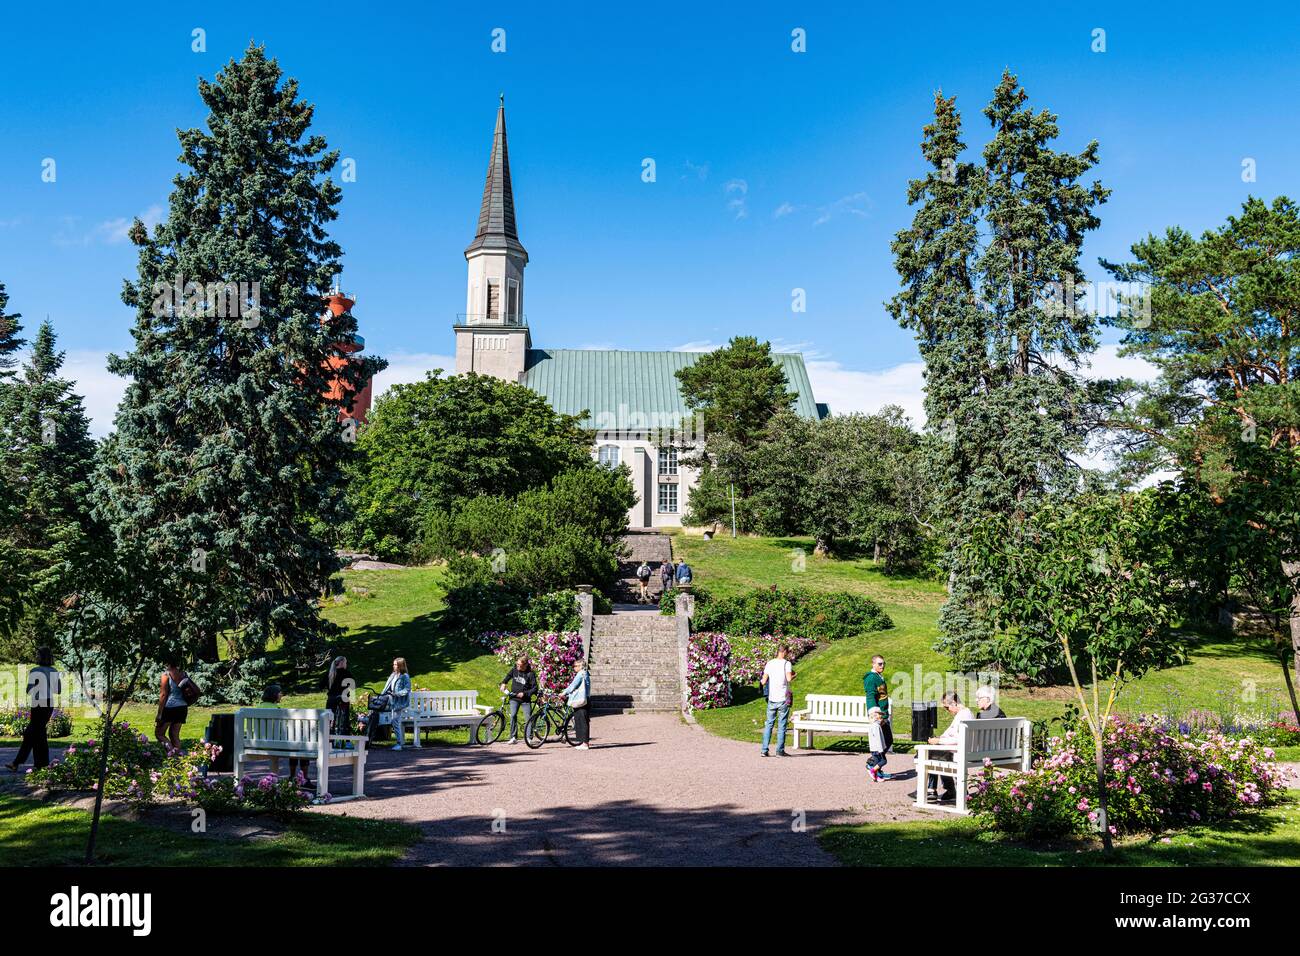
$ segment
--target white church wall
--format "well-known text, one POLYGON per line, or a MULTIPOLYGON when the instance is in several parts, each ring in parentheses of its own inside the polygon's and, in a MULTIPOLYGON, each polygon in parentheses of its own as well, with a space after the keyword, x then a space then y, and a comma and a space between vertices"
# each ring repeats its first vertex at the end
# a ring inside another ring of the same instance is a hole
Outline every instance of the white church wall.
POLYGON ((621 437, 598 437, 591 452, 598 461, 609 463, 610 453, 603 449, 616 448, 618 463, 629 465, 637 503, 628 513, 629 526, 633 528, 682 527, 681 515, 686 511, 689 493, 698 483, 698 470, 679 464, 676 475, 659 475, 659 446, 644 439, 621 437), (676 488, 676 511, 660 511, 660 485, 670 485, 676 488))

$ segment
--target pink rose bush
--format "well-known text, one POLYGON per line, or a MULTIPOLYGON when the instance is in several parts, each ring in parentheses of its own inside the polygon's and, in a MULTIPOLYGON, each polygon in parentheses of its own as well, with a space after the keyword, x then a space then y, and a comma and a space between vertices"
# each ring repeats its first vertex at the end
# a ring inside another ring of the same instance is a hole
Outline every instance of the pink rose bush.
POLYGON ((732 647, 726 635, 718 632, 696 632, 691 635, 687 653, 687 673, 690 709, 709 709, 729 706, 731 702, 731 675, 732 647))
MULTIPOLYGON (((1228 819, 1274 802, 1286 788, 1285 771, 1274 759, 1273 751, 1249 737, 1230 737, 1215 731, 1190 731, 1157 717, 1114 717, 1106 724, 1103 751, 1106 764, 1108 824, 1113 834, 1155 833, 1192 824, 1228 819)), ((1086 730, 1073 729, 1048 739, 1045 753, 1028 772, 999 772, 988 766, 976 781, 970 804, 973 814, 991 828, 1016 836, 1032 839, 1095 833, 1100 824, 1093 738, 1086 730)))
MULTIPOLYGON (((236 782, 231 777, 203 776, 203 769, 221 753, 221 746, 205 742, 191 742, 178 750, 152 740, 121 721, 111 728, 108 769, 103 795, 142 805, 165 799, 177 800, 215 812, 244 813, 267 813, 283 819, 309 806, 314 796, 300 785, 305 782, 268 776, 250 788, 246 781, 236 782)), ((89 739, 85 744, 68 746, 62 757, 51 761, 50 767, 27 774, 28 783, 58 791, 96 791, 102 755, 101 742, 89 739)))
POLYGON ((816 647, 816 640, 804 637, 785 637, 770 634, 730 637, 731 653, 730 677, 734 684, 754 684, 758 682, 768 661, 776 657, 777 648, 783 644, 788 648, 788 660, 794 662, 816 647))
POLYGON ((481 639, 503 663, 508 670, 520 657, 527 657, 536 673, 541 697, 553 703, 561 702, 561 692, 573 679, 578 661, 583 659, 582 637, 576 632, 540 632, 522 633, 486 632, 481 639))

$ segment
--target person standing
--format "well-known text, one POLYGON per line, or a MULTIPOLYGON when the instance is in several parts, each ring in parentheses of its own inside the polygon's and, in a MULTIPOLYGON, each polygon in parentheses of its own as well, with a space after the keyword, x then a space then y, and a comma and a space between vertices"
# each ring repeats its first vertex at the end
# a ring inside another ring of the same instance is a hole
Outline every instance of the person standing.
POLYGON ((882 769, 887 762, 885 738, 883 731, 884 723, 880 707, 871 707, 868 712, 868 726, 869 754, 867 760, 867 769, 872 781, 890 780, 894 778, 882 769))
POLYGON ((349 735, 353 733, 351 713, 351 705, 355 688, 355 682, 348 668, 348 663, 346 657, 338 656, 332 662, 328 675, 326 708, 333 715, 332 734, 349 735))
POLYGON ((573 711, 574 730, 576 738, 579 742, 575 749, 588 750, 590 733, 589 722, 590 677, 583 659, 576 662, 576 674, 569 684, 561 693, 566 696, 568 705, 573 711))
POLYGON ((761 750, 761 757, 768 757, 774 721, 779 717, 779 724, 776 743, 776 756, 787 756, 785 749, 785 739, 792 696, 790 686, 795 676, 793 668, 787 658, 788 652, 784 644, 777 647, 777 656, 766 663, 759 685, 765 690, 766 704, 766 715, 761 750))
POLYGON ((27 697, 30 710, 28 724, 24 731, 16 759, 6 765, 9 770, 15 772, 32 756, 34 769, 43 769, 49 765, 48 724, 61 693, 61 675, 53 666, 53 655, 51 649, 43 646, 37 649, 37 665, 29 673, 27 685, 27 697))
MULTIPOLYGON (((888 686, 883 674, 885 663, 883 656, 877 654, 872 657, 871 668, 864 676, 864 690, 868 714, 874 707, 880 710, 880 729, 883 739, 882 752, 887 753, 892 746, 893 740, 888 686)), ((893 777, 884 771, 872 771, 872 760, 868 757, 868 771, 872 774, 874 780, 889 780, 893 777)))
MULTIPOLYGON (((955 691, 948 691, 943 694, 942 701, 944 708, 953 716, 953 720, 943 734, 938 737, 932 737, 927 742, 932 745, 957 744, 961 721, 975 719, 970 710, 962 705, 955 691)), ((926 782, 927 792, 927 800, 937 800, 941 802, 950 802, 956 799, 955 784, 948 775, 943 775, 944 791, 941 795, 937 791, 940 774, 928 773, 926 782)), ((932 755, 937 759, 951 759, 952 752, 937 751, 932 755)))
POLYGON ((638 581, 639 591, 638 597, 640 603, 649 603, 649 584, 651 577, 651 569, 649 565, 646 561, 642 561, 636 571, 636 576, 638 581))
POLYGON ((403 723, 405 711, 410 705, 411 683, 406 660, 402 657, 394 658, 392 671, 382 692, 390 696, 391 703, 389 710, 396 742, 393 751, 402 751, 404 743, 404 734, 403 723))
POLYGON ((510 702, 509 713, 510 722, 508 743, 513 744, 517 743, 518 714, 522 707, 525 727, 531 715, 531 702, 538 689, 537 677, 527 657, 520 657, 513 668, 506 675, 500 685, 501 691, 509 695, 510 702))
POLYGON ((688 585, 691 584, 693 576, 692 570, 684 559, 677 564, 675 572, 676 582, 679 586, 684 584, 688 585))
POLYGON ((180 688, 185 676, 175 659, 168 659, 161 677, 158 709, 155 730, 155 737, 158 742, 177 750, 181 747, 181 727, 187 721, 188 704, 180 688))

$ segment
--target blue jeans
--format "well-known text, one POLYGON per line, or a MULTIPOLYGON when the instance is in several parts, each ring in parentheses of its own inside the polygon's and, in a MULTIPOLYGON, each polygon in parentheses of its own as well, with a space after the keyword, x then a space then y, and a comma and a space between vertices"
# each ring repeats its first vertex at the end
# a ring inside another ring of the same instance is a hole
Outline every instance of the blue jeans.
POLYGON ((784 700, 778 701, 768 700, 762 743, 762 752, 767 754, 772 735, 773 724, 779 713, 779 724, 777 738, 777 753, 784 753, 789 711, 789 706, 784 700))
POLYGON ((392 711, 392 729, 397 746, 404 746, 404 732, 403 725, 405 709, 392 711))

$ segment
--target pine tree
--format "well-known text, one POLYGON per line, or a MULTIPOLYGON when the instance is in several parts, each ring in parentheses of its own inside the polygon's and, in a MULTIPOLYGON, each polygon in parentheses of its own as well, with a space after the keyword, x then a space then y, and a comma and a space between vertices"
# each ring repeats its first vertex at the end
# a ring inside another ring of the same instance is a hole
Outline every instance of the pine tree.
POLYGON ((949 598, 941 613, 941 649, 951 653, 957 666, 967 668, 1014 663, 996 645, 983 609, 983 583, 963 556, 964 530, 984 514, 1025 517, 1046 498, 1071 486, 1077 471, 1071 456, 1083 450, 1093 395, 1078 373, 1080 363, 1096 346, 1096 317, 1078 307, 1084 277, 1077 263, 1084 234, 1099 224, 1092 210, 1109 195, 1098 182, 1086 187, 1077 181, 1097 162, 1095 141, 1078 154, 1054 151, 1049 144, 1059 135, 1054 114, 1029 110, 1025 93, 1011 73, 1005 73, 985 112, 994 130, 979 166, 962 161, 961 120, 953 99, 935 95, 935 120, 925 127, 921 151, 932 171, 909 184, 909 204, 920 204, 911 226, 898 234, 892 248, 903 288, 887 306, 900 324, 915 331, 926 368, 926 410, 929 427, 937 434, 931 467, 942 500, 947 501, 949 598))
POLYGON ((7 609, 4 646, 5 655, 30 660, 35 646, 54 643, 64 603, 72 590, 70 582, 73 567, 82 557, 94 532, 89 506, 89 485, 96 451, 81 398, 73 393, 73 383, 59 376, 64 361, 48 321, 39 327, 30 357, 0 398, 0 418, 4 421, 6 452, 3 475, 9 507, 4 547, 9 554, 15 603, 7 609))
MULTIPOLYGON (((137 310, 132 352, 110 358, 110 370, 130 378, 101 473, 102 504, 120 551, 148 555, 151 575, 171 582, 176 647, 214 659, 220 632, 229 635, 237 652, 258 651, 275 634, 301 664, 333 630, 319 615, 316 598, 337 567, 330 536, 346 521, 343 468, 352 451, 353 426, 340 422, 341 402, 323 397, 331 377, 325 363, 357 329, 350 313, 322 323, 323 295, 340 269, 340 249, 323 228, 336 217, 342 190, 327 177, 339 158, 318 135, 308 135, 314 107, 298 99, 298 87, 260 47, 251 44, 240 60, 228 63, 211 83, 201 79, 198 92, 209 111, 206 128, 180 132, 184 170, 175 179, 167 218, 150 235, 138 220, 130 235, 140 248, 138 278, 125 284, 123 300, 137 310)), ((367 357, 340 372, 352 392, 385 364, 367 357)))
POLYGON ((26 342, 18 336, 21 329, 19 322, 20 314, 6 312, 9 299, 4 283, 0 281, 0 387, 8 379, 12 377, 17 362, 15 354, 26 342))

